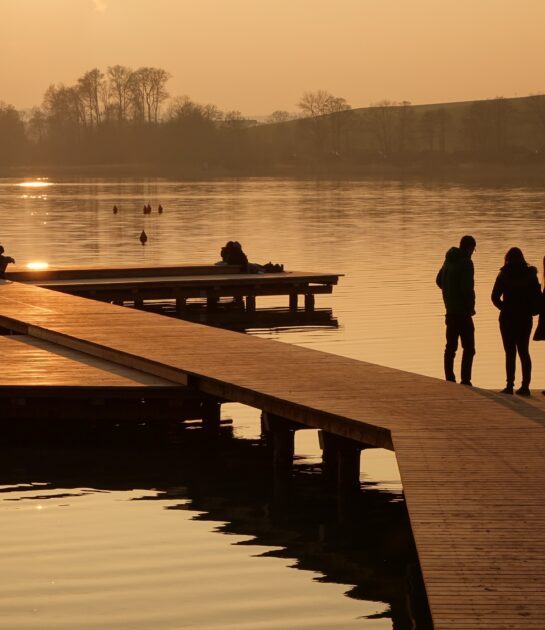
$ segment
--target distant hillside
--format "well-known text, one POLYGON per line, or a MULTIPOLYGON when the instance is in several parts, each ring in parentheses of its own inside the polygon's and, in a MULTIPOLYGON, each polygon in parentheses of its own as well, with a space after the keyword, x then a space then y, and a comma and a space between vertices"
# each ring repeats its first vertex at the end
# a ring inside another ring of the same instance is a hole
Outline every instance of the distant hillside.
POLYGON ((355 109, 315 118, 300 119, 276 124, 263 125, 252 129, 255 139, 266 151, 274 154, 277 160, 296 160, 337 159, 352 162, 363 162, 424 159, 429 156, 434 159, 517 160, 530 160, 543 156, 545 149, 545 95, 517 98, 498 98, 490 100, 416 105, 384 101, 371 107, 355 109))

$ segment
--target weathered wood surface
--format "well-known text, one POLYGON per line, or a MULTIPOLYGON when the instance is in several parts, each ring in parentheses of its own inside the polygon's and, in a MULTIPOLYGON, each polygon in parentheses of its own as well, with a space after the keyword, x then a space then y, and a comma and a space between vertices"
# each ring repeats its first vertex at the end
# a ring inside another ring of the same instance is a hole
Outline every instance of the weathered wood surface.
POLYGON ((168 370, 170 380, 185 383, 187 379, 202 391, 249 404, 279 416, 395 451, 436 630, 544 630, 545 621, 545 415, 542 405, 481 390, 316 351, 87 300, 21 284, 0 283, 0 325, 11 328, 160 376, 168 370))
POLYGON ((236 265, 186 265, 145 267, 123 266, 112 267, 92 266, 80 268, 48 267, 47 269, 35 270, 15 266, 6 271, 6 277, 11 280, 22 282, 30 282, 39 284, 44 281, 92 278, 126 278, 137 277, 141 278, 153 276, 154 277, 215 275, 240 273, 240 267, 236 265))
POLYGON ((0 390, 28 389, 30 391, 38 389, 53 388, 58 392, 65 388, 136 388, 140 389, 154 387, 179 388, 179 384, 157 377, 152 374, 135 370, 62 346, 24 335, 0 336, 0 354, 3 358, 3 368, 0 374, 0 390))
POLYGON ((291 306, 292 310, 297 308, 296 299, 298 294, 306 296, 305 309, 313 310, 314 303, 312 295, 316 294, 331 293, 339 278, 338 274, 303 272, 259 273, 241 273, 239 268, 232 266, 197 266, 146 268, 114 268, 59 269, 36 271, 13 271, 6 276, 10 280, 14 280, 75 295, 119 303, 132 300, 140 307, 144 300, 174 299, 183 301, 189 298, 247 297, 249 310, 255 309, 255 296, 288 295, 296 301, 291 306))

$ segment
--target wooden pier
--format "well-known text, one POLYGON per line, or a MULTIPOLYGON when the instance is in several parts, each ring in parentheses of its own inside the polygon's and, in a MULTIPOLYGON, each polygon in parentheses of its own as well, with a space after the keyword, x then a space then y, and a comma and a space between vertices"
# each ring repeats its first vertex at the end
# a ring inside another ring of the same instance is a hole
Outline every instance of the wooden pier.
POLYGON ((175 300, 177 311, 182 312, 188 299, 204 298, 210 308, 214 308, 222 297, 234 298, 244 304, 247 311, 252 312, 256 310, 256 298, 260 296, 287 296, 290 310, 297 311, 299 296, 303 297, 305 311, 314 311, 316 294, 331 294, 339 278, 339 274, 305 272, 241 273, 240 268, 233 265, 188 265, 169 267, 133 267, 29 270, 10 271, 6 275, 8 279, 79 296, 120 304, 130 302, 140 308, 146 301, 175 300))
POLYGON ((361 448, 384 447, 395 451, 434 624, 435 630, 543 630, 545 623, 545 412, 538 400, 528 401, 325 353, 80 298, 24 284, 0 281, 0 327, 176 383, 218 402, 236 401, 261 409, 265 414, 265 427, 274 439, 278 467, 286 466, 293 451, 293 432, 307 426, 322 430, 326 471, 346 488, 357 476, 361 448))
POLYGON ((127 367, 56 344, 26 335, 0 335, 0 353, 6 362, 0 380, 0 418, 8 418, 11 424, 37 420, 40 425, 55 424, 67 422, 77 430, 77 424, 83 421, 118 422, 121 417, 126 418, 135 423, 144 420, 162 422, 202 419, 206 412, 203 408, 204 399, 191 389, 178 383, 135 369, 127 367))

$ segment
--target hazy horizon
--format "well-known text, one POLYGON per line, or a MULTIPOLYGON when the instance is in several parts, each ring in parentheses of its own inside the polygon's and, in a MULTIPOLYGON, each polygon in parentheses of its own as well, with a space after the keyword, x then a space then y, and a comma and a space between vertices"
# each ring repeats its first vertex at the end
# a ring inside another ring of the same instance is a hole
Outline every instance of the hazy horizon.
POLYGON ((294 111, 302 92, 323 89, 345 98, 353 108, 364 107, 382 99, 407 100, 415 104, 477 100, 499 96, 512 97, 544 92, 542 27, 545 22, 545 3, 540 0, 482 0, 477 3, 464 0, 415 0, 409 3, 398 0, 342 0, 334 5, 324 0, 259 1, 243 0, 155 0, 152 4, 143 0, 0 0, 2 15, 0 44, 3 59, 10 61, 0 67, 1 100, 23 110, 39 104, 49 84, 72 84, 88 69, 113 65, 162 67, 173 75, 167 86, 172 97, 184 94, 199 102, 213 103, 223 110, 239 109, 245 116, 266 116, 276 109, 294 111))

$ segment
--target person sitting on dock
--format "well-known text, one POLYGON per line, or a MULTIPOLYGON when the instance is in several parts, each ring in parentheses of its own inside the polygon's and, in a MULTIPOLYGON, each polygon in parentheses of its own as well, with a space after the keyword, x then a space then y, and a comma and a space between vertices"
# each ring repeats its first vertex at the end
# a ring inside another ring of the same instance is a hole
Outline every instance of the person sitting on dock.
POLYGON ((471 257, 476 247, 476 240, 471 235, 462 236, 459 247, 452 247, 447 251, 444 263, 436 277, 436 283, 442 290, 443 298, 446 310, 446 344, 444 354, 444 365, 445 377, 447 381, 456 382, 454 371, 454 361, 460 338, 463 351, 461 367, 461 384, 472 386, 471 379, 473 358, 475 354, 474 324, 472 319, 475 312, 474 269, 471 257))
POLYGON ((246 255, 243 251, 241 245, 238 241, 228 241, 224 247, 223 246, 220 253, 222 261, 217 264, 236 265, 241 267, 241 272, 246 273, 248 272, 248 259, 246 255))
POLYGON ((15 260, 9 256, 4 256, 4 247, 0 244, 0 279, 5 278, 5 272, 8 264, 14 264, 15 260))
POLYGON ((239 242, 237 241, 228 241, 225 246, 221 249, 221 262, 215 264, 219 265, 226 264, 241 265, 241 270, 245 273, 276 273, 284 271, 284 266, 280 264, 276 264, 269 262, 263 265, 256 263, 250 263, 239 242))

